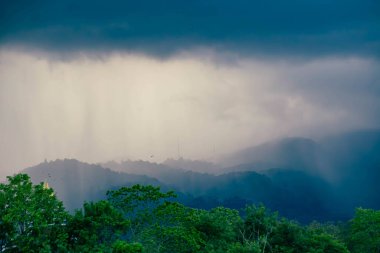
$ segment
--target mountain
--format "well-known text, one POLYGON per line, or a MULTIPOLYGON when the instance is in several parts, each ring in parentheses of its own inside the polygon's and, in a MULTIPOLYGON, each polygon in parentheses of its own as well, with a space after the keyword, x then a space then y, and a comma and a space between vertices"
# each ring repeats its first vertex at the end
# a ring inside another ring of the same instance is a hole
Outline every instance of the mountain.
POLYGON ((36 166, 27 168, 22 172, 26 173, 30 176, 33 183, 47 182, 55 191, 59 199, 62 200, 65 206, 68 210, 72 210, 82 207, 84 201, 89 201, 103 199, 107 191, 108 190, 138 183, 143 184, 160 185, 158 180, 142 175, 136 175, 112 171, 112 170, 104 168, 98 165, 89 164, 71 159, 65 159, 41 163, 36 166))
POLYGON ((176 190, 181 192, 185 192, 196 195, 202 193, 210 182, 214 181, 214 176, 210 174, 191 171, 180 168, 174 168, 164 164, 153 163, 145 161, 132 161, 128 160, 118 163, 113 161, 102 164, 100 164, 104 167, 109 168, 113 170, 127 173, 131 173, 139 175, 146 175, 155 178, 166 185, 171 187, 176 190))
MULTIPOLYGON (((359 206, 376 209, 380 209, 380 183, 380 130, 375 129, 373 130, 360 130, 327 136, 317 141, 303 138, 288 138, 263 144, 245 149, 232 154, 228 156, 223 160, 224 164, 238 164, 222 169, 225 171, 258 171, 265 174, 273 168, 280 168, 280 170, 293 170, 306 172, 311 175, 321 178, 329 182, 331 190, 338 200, 345 200, 337 203, 336 212, 344 213, 344 210, 351 210, 359 206)), ((291 174, 285 176, 291 178, 291 174)))
POLYGON ((263 171, 274 168, 280 168, 306 171, 314 174, 318 174, 328 179, 334 180, 348 176, 360 168, 378 167, 380 163, 380 130, 360 130, 327 136, 317 141, 305 138, 287 138, 269 142, 260 145, 247 148, 225 156, 220 162, 224 165, 223 172, 236 171, 245 171, 249 170, 256 171, 263 171))
POLYGON ((274 197, 269 204, 274 210, 278 210, 287 217, 299 220, 304 222, 314 220, 324 221, 331 220, 344 220, 350 218, 354 211, 354 208, 350 208, 346 203, 346 199, 343 199, 336 191, 335 186, 323 178, 303 171, 280 169, 273 169, 265 172, 265 173, 270 179, 275 188, 275 193, 274 197))
POLYGON ((135 162, 131 161, 119 163, 107 164, 122 171, 125 165, 128 172, 113 171, 98 165, 89 164, 74 160, 65 159, 42 163, 36 166, 25 169, 24 172, 30 175, 34 183, 46 182, 55 190, 57 197, 63 201, 67 209, 71 211, 82 206, 83 202, 87 201, 103 199, 107 190, 135 184, 151 184, 157 186, 161 186, 163 190, 173 189, 177 192, 179 201, 189 206, 207 209, 222 205, 233 208, 242 208, 249 203, 264 203, 274 210, 277 210, 288 217, 295 218, 301 217, 300 221, 309 221, 315 219, 326 219, 332 216, 330 210, 317 208, 324 206, 323 199, 332 194, 322 194, 329 188, 323 183, 318 183, 321 179, 308 175, 304 172, 297 172, 298 177, 286 176, 296 172, 281 170, 265 174, 250 171, 242 172, 233 172, 220 175, 201 173, 172 168, 165 165, 139 161, 135 162), (279 179, 278 173, 282 173, 282 179, 279 179), (318 206, 311 211, 314 205, 318 206), (159 179, 151 177, 156 175, 159 179), (151 175, 146 177, 145 173, 151 175))
POLYGON ((322 178, 304 171, 298 171, 281 168, 282 169, 274 169, 259 173, 252 171, 236 171, 218 175, 188 171, 181 169, 174 169, 165 165, 140 161, 135 162, 131 161, 118 163, 113 162, 104 165, 116 170, 144 175, 145 173, 151 177, 156 177, 159 181, 181 193, 180 201, 186 205, 198 208, 210 208, 222 205, 228 207, 240 209, 245 207, 247 203, 263 203, 274 210, 278 210, 282 214, 290 218, 296 218, 301 221, 307 222, 317 218, 319 220, 342 219, 349 217, 353 210, 340 210, 340 205, 334 205, 339 202, 333 192, 333 188, 328 182, 322 178))
POLYGON ((178 168, 189 171, 199 172, 208 173, 212 174, 220 172, 220 170, 221 166, 207 161, 193 160, 184 159, 182 157, 178 159, 169 159, 165 160, 162 164, 166 165, 173 168, 178 168))
POLYGON ((218 171, 206 162, 183 160, 168 160, 163 163, 154 163, 143 161, 125 161, 118 163, 113 161, 98 165, 89 164, 67 159, 43 163, 25 170, 35 183, 43 181, 48 182, 69 210, 81 207, 83 201, 103 199, 107 190, 138 183, 160 186, 165 190, 171 189, 177 191, 179 201, 189 206, 201 208, 210 208, 222 205, 235 208, 242 208, 248 203, 263 203, 273 210, 277 210, 284 216, 306 222, 313 220, 339 220, 346 219, 352 215, 355 207, 380 209, 380 156, 380 131, 372 131, 360 131, 331 136, 315 141, 303 138, 289 138, 264 144, 237 152, 227 157, 225 161, 236 165, 220 169, 218 174, 203 173, 196 171, 206 167, 210 171, 218 171))
POLYGON ((310 139, 302 138, 286 138, 280 140, 269 142, 256 146, 251 147, 226 156, 226 157, 222 159, 221 163, 225 165, 224 171, 229 171, 250 170, 261 171, 273 168, 296 169, 302 169, 312 172, 317 170, 321 156, 321 149, 318 143, 310 139))

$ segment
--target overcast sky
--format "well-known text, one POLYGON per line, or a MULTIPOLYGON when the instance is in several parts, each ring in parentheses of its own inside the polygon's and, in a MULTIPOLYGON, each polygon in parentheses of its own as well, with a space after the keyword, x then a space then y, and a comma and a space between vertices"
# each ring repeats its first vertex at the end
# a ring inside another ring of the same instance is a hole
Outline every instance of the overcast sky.
POLYGON ((182 157, 194 159, 212 159, 216 156, 273 139, 286 136, 316 136, 353 129, 380 127, 380 1, 322 1, 173 1, 16 1, 0 2, 0 177, 42 161, 68 157, 90 162, 100 162, 112 159, 137 159, 161 161, 168 157, 178 157, 178 143, 182 157))

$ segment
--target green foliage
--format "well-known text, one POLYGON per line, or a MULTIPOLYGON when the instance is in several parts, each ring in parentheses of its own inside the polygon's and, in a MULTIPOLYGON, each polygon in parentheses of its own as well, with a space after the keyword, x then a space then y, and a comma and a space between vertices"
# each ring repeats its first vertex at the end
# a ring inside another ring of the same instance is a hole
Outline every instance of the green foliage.
POLYGON ((304 244, 304 240, 305 232, 300 225, 293 221, 288 220, 283 218, 284 219, 279 220, 277 225, 273 232, 273 234, 270 240, 270 248, 275 252, 303 252, 305 249, 304 244))
POLYGON ((196 225, 196 229, 200 232, 205 243, 204 252, 226 252, 230 244, 236 242, 238 237, 238 226, 241 224, 242 220, 237 210, 233 210, 228 208, 220 207, 213 209, 209 211, 199 211, 196 225))
POLYGON ((251 245, 254 241, 254 245, 259 247, 261 252, 314 252, 344 253, 348 252, 345 246, 331 235, 326 233, 320 229, 309 229, 299 225, 298 223, 284 219, 286 218, 279 219, 277 213, 273 213, 269 211, 263 206, 249 206, 245 209, 246 215, 241 231, 242 239, 242 245, 251 245))
POLYGON ((313 222, 309 224, 308 229, 311 230, 322 233, 326 233, 330 235, 342 242, 346 240, 347 235, 347 223, 340 222, 334 223, 333 222, 321 223, 314 221, 313 222))
POLYGON ((358 208, 356 210, 355 217, 351 220, 350 225, 350 235, 348 244, 350 249, 352 253, 361 252, 376 253, 380 252, 380 211, 374 211, 376 210, 358 208))
POLYGON ((116 191, 111 191, 107 193, 110 202, 122 212, 125 217, 131 220, 131 225, 126 236, 129 240, 143 243, 144 247, 147 252, 194 252, 200 248, 201 240, 200 236, 197 231, 193 228, 192 224, 193 210, 178 203, 167 201, 177 196, 172 192, 162 193, 159 187, 135 185, 131 187, 124 187, 116 191))
POLYGON ((119 240, 115 242, 112 247, 112 253, 142 253, 143 251, 143 246, 139 243, 128 243, 125 241, 123 241, 119 240))
POLYGON ((70 215, 64 210, 61 202, 57 200, 52 190, 45 188, 42 184, 33 185, 27 175, 21 174, 8 178, 8 184, 0 184, 0 252, 82 252, 147 253, 189 253, 193 252, 226 253, 349 253, 343 241, 348 242, 351 252, 380 252, 380 211, 358 208, 355 217, 348 225, 322 224, 314 222, 307 226, 303 226, 293 221, 278 217, 277 213, 271 212, 263 206, 248 205, 241 215, 237 210, 221 207, 215 208, 208 211, 189 208, 174 201, 174 192, 162 193, 158 187, 137 185, 108 192, 108 200, 96 202, 84 203, 83 208, 70 215))
POLYGON ((181 204, 174 202, 165 202, 153 210, 153 218, 151 225, 141 233, 139 240, 145 243, 146 247, 149 252, 198 252, 202 244, 202 240, 200 234, 194 227, 194 210, 186 207, 181 204))
POLYGON ((306 251, 304 252, 317 253, 347 253, 349 252, 345 246, 340 242, 332 237, 331 235, 324 233, 306 232, 302 242, 306 251))
POLYGON ((70 244, 75 252, 90 252, 103 251, 108 252, 112 243, 121 236, 124 231, 130 226, 129 221, 123 218, 122 214, 115 209, 108 201, 100 201, 96 203, 84 203, 83 210, 78 210, 69 221, 68 226, 68 231, 70 235, 70 244))
POLYGON ((241 230, 241 234, 243 243, 254 240, 261 243, 264 251, 268 244, 268 240, 272 234, 277 224, 277 220, 278 216, 277 213, 272 213, 267 210, 263 205, 257 206, 253 205, 249 206, 245 209, 246 216, 241 230))
POLYGON ((123 211, 125 214, 133 216, 143 213, 148 209, 157 205, 161 203, 163 200, 176 197, 173 191, 170 191, 166 193, 162 193, 160 190, 160 187, 155 187, 150 185, 146 186, 137 184, 131 187, 123 187, 118 190, 114 191, 108 191, 107 194, 109 201, 116 207, 123 211))
POLYGON ((138 184, 131 187, 123 187, 115 191, 111 191, 107 192, 108 199, 110 203, 118 209, 123 215, 123 216, 131 221, 131 224, 129 232, 127 235, 129 240, 133 240, 146 228, 150 226, 155 219, 153 210, 163 203, 166 200, 177 196, 171 191, 166 193, 162 193, 159 187, 147 186, 143 186, 138 184))
POLYGON ((43 184, 35 185, 32 184, 28 175, 24 174, 19 174, 12 177, 8 177, 8 184, 0 184, 0 250, 10 252, 64 252, 67 246, 67 233, 65 227, 65 223, 68 216, 61 202, 57 200, 52 189, 44 188, 43 184))
POLYGON ((262 251, 258 242, 254 241, 252 242, 247 242, 243 244, 239 243, 235 243, 230 245, 227 251, 227 253, 261 253, 262 251))
POLYGON ((281 219, 277 225, 270 240, 270 247, 272 250, 272 252, 296 252, 319 253, 348 253, 346 246, 340 241, 334 237, 334 235, 326 233, 320 226, 313 225, 308 227, 304 227, 292 221, 289 221, 285 219, 281 219))

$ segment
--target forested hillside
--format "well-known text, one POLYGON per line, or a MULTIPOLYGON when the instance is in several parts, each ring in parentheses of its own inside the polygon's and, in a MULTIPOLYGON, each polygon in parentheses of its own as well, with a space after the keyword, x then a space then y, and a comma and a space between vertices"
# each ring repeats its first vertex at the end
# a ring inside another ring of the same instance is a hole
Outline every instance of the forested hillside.
POLYGON ((34 183, 46 182, 57 191, 57 195, 63 202, 66 208, 71 211, 81 207, 83 201, 95 201, 107 198, 105 194, 106 190, 134 184, 148 184, 160 186, 164 189, 172 189, 177 193, 179 202, 187 206, 206 209, 222 206, 239 209, 244 208, 246 204, 255 204, 262 203, 290 218, 295 218, 302 222, 309 222, 313 220, 329 220, 348 219, 355 209, 343 209, 331 186, 324 180, 301 171, 283 170, 272 170, 262 174, 251 171, 226 173, 218 176, 210 174, 187 171, 166 167, 162 165, 143 162, 133 162, 133 164, 146 166, 138 172, 142 175, 120 172, 115 172, 97 165, 93 165, 67 159, 44 163, 24 170, 31 178, 34 183))
POLYGON ((112 161, 96 165, 68 159, 45 162, 23 171, 29 175, 34 183, 47 182, 54 188, 67 209, 71 211, 81 207, 83 201, 97 201, 106 198, 105 190, 137 184, 161 186, 165 190, 172 189, 177 193, 179 202, 189 207, 209 209, 219 206, 238 209, 244 208, 246 204, 256 204, 263 203, 273 210, 279 211, 281 215, 305 223, 313 221, 346 220, 353 216, 356 207, 380 209, 379 187, 380 171, 380 130, 363 130, 360 131, 326 137, 318 141, 302 138, 288 138, 271 142, 230 154, 224 159, 237 164, 231 167, 226 167, 208 162, 182 159, 169 159, 161 163, 128 160, 119 162, 112 161))
POLYGON ((34 167, 25 169, 24 171, 31 176, 33 183, 46 182, 56 191, 58 198, 64 202, 66 209, 71 210, 81 207, 84 201, 100 200, 105 197, 105 192, 110 189, 124 185, 130 185, 138 183, 143 184, 158 185, 159 183, 156 179, 150 178, 146 176, 115 172, 97 165, 84 163, 71 159, 66 159, 62 160, 57 160, 53 162, 45 162, 34 167))
POLYGON ((34 186, 27 174, 19 174, 8 178, 8 182, 0 185, 0 252, 145 252, 149 253, 160 252, 223 252, 238 253, 242 252, 263 253, 275 252, 279 253, 294 252, 359 253, 367 252, 372 253, 380 252, 380 211, 358 208, 353 218, 346 223, 323 223, 313 222, 307 225, 301 225, 296 221, 289 220, 261 205, 248 205, 242 210, 219 207, 208 210, 187 207, 177 202, 174 191, 161 192, 160 187, 136 185, 121 188, 107 192, 107 199, 95 202, 85 202, 82 208, 71 214, 67 212, 53 190, 42 183, 34 186))

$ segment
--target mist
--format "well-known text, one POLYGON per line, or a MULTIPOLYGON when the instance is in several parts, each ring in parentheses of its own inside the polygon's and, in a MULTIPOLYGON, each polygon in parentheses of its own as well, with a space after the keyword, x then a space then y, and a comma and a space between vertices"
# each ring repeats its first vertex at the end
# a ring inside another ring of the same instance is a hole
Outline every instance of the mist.
POLYGON ((42 161, 68 157, 94 163, 115 159, 139 159, 159 162, 171 157, 180 157, 212 161, 223 154, 278 138, 290 136, 319 137, 330 133, 359 128, 374 128, 380 125, 378 114, 380 110, 379 65, 375 59, 361 57, 327 57, 299 60, 276 58, 235 57, 231 54, 221 53, 208 49, 181 52, 165 59, 136 53, 120 52, 101 56, 88 53, 79 54, 74 57, 60 58, 45 52, 19 50, 6 48, 0 50, 0 166, 1 176, 5 176, 42 161))

